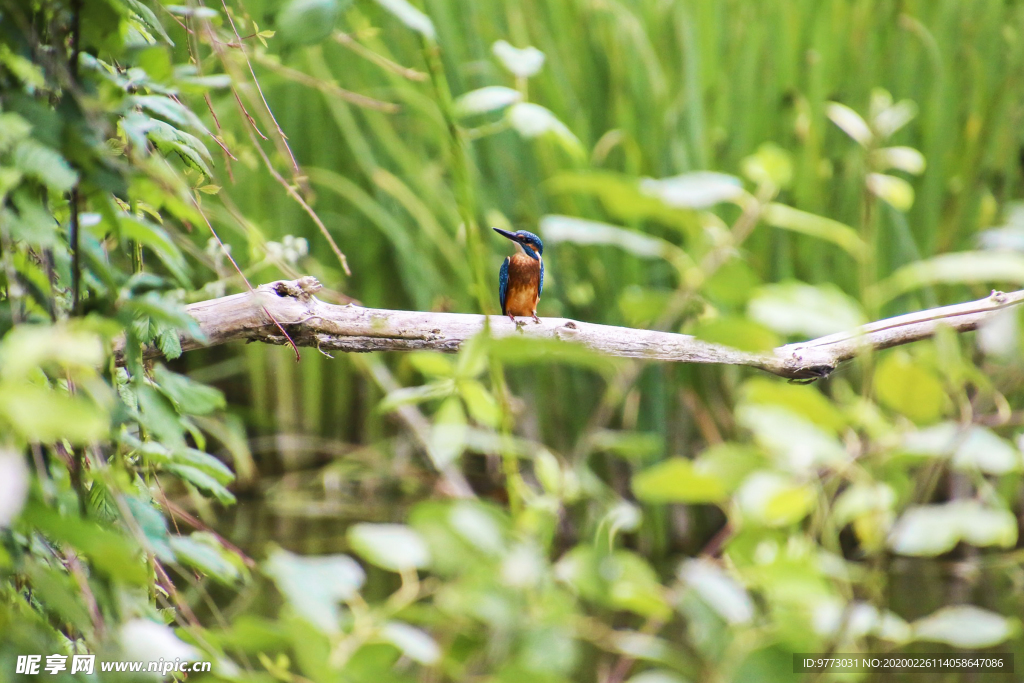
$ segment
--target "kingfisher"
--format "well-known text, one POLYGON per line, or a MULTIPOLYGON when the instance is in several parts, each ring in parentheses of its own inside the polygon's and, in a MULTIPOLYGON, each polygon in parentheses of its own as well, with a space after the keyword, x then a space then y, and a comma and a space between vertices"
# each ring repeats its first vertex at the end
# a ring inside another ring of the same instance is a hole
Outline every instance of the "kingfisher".
POLYGON ((502 313, 516 323, 515 316, 531 316, 536 323, 540 323, 536 310, 544 286, 544 265, 542 260, 543 244, 540 238, 534 233, 524 230, 512 232, 494 227, 494 231, 514 242, 517 247, 517 253, 505 259, 499 272, 499 297, 502 313))

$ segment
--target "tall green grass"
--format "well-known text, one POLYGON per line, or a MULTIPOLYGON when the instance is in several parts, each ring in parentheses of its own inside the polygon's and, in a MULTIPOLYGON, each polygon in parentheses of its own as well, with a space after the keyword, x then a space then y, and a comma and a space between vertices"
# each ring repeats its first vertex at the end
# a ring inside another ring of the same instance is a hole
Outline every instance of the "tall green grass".
MULTIPOLYGON (((929 169, 913 182, 918 199, 906 216, 882 206, 876 214, 879 277, 919 257, 972 247, 975 233, 1000 218, 992 209, 1021 195, 1020 139, 1024 8, 993 0, 905 2, 862 0, 631 2, 571 0, 507 2, 430 0, 422 6, 436 26, 444 73, 454 96, 485 85, 516 85, 489 52, 496 39, 537 47, 547 55, 543 70, 529 81, 529 99, 550 108, 578 137, 591 159, 574 160, 558 149, 502 132, 468 142, 474 218, 484 227, 499 215, 518 228, 535 228, 541 215, 554 212, 613 221, 594 200, 552 191, 548 179, 563 170, 594 168, 656 178, 704 168, 738 174, 741 160, 766 142, 776 143, 793 155, 795 183, 780 199, 861 229, 862 152, 823 115, 826 102, 836 100, 863 112, 874 87, 917 102, 921 114, 892 141, 922 149, 929 169)), ((372 306, 477 311, 450 133, 430 79, 412 80, 371 62, 331 40, 317 47, 292 47, 271 42, 270 54, 317 79, 401 105, 397 114, 364 109, 266 70, 259 71, 264 91, 315 191, 315 207, 349 258, 354 273, 347 279, 310 220, 257 165, 234 164, 236 183, 224 190, 245 209, 265 240, 296 233, 311 241, 311 256, 301 267, 319 276, 328 286, 372 306)), ((260 429, 303 428, 358 443, 380 428, 366 406, 374 393, 345 363, 307 352, 301 367, 271 359, 282 351, 250 349, 246 375, 258 394, 271 390, 291 403, 268 411, 266 396, 252 397, 260 429), (342 417, 341 406, 361 405, 366 422, 342 417)), ((671 288, 671 274, 619 253, 564 245, 547 253, 549 280, 540 313, 618 324, 629 322, 618 303, 628 287, 671 288)), ((760 227, 744 245, 758 277, 765 282, 794 277, 813 282, 832 282, 856 296, 858 268, 838 250, 806 238, 760 227)), ((596 380, 569 370, 513 375, 515 390, 546 398, 528 408, 541 435, 565 442, 587 422, 596 380)), ((430 69, 420 37, 371 3, 357 3, 344 14, 341 29, 384 57, 426 75, 430 69)), ((682 375, 705 393, 708 380, 728 391, 730 375, 666 368, 645 373, 638 428, 669 436, 669 423, 688 419, 677 395, 682 375)), ((242 140, 246 135, 229 95, 214 103, 230 136, 242 140)), ((483 234, 488 279, 495 274, 507 245, 483 234)), ((271 25, 277 3, 254 1, 246 9, 262 25, 271 25)), ((631 225, 687 246, 681 233, 654 221, 631 225)), ((258 253, 259 245, 237 230, 230 238, 239 249, 258 253)), ((933 302, 907 297, 888 307, 887 314, 933 302)))

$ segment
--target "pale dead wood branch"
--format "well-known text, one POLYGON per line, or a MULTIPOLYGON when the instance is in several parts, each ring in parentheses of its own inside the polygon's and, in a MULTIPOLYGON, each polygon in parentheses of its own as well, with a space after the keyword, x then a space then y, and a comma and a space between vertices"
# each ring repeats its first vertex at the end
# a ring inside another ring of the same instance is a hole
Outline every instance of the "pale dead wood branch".
POLYGON ((205 335, 205 341, 182 337, 183 351, 240 340, 286 345, 288 340, 274 322, 275 318, 297 345, 350 352, 431 350, 452 353, 487 326, 496 339, 520 334, 527 338, 555 339, 580 344, 605 355, 657 361, 751 366, 790 379, 811 380, 826 377, 842 363, 869 349, 883 349, 929 338, 943 325, 959 333, 973 330, 1002 310, 1024 302, 1024 290, 1008 293, 997 292, 976 301, 922 311, 874 322, 850 331, 776 348, 772 353, 756 354, 706 342, 688 335, 594 324, 561 318, 543 318, 539 324, 529 320, 517 326, 506 317, 377 309, 325 303, 313 296, 322 286, 313 276, 296 280, 272 282, 247 292, 192 304, 185 308, 205 335))

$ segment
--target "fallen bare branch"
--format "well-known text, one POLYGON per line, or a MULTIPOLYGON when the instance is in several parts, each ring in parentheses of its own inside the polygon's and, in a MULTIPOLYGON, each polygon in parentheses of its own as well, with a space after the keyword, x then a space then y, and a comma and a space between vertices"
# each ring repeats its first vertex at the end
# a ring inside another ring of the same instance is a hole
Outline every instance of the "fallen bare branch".
MULTIPOLYGON (((254 291, 191 304, 185 309, 198 323, 206 338, 204 342, 182 337, 183 351, 240 340, 286 345, 288 339, 275 324, 276 319, 297 345, 350 352, 430 350, 452 353, 485 328, 485 315, 387 310, 325 303, 313 296, 322 286, 313 276, 291 281, 278 281, 257 287, 254 291)), ((995 292, 980 300, 908 314, 871 323, 854 330, 780 347, 766 354, 750 353, 702 341, 687 335, 587 323, 561 318, 542 318, 540 324, 528 321, 518 326, 500 315, 489 318, 490 334, 498 338, 520 333, 526 337, 556 339, 582 344, 605 355, 672 362, 743 365, 755 367, 789 379, 811 380, 826 377, 841 363, 869 349, 884 349, 932 337, 941 325, 959 332, 971 331, 1003 309, 1024 303, 1024 290, 1009 293, 995 292)))

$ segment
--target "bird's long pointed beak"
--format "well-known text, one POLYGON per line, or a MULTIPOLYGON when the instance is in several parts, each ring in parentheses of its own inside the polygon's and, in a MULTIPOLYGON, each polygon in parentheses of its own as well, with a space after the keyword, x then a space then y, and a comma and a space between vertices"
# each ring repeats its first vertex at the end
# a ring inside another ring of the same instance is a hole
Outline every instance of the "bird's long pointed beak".
POLYGON ((518 241, 516 234, 496 227, 493 228, 493 230, 499 234, 513 241, 518 241))

